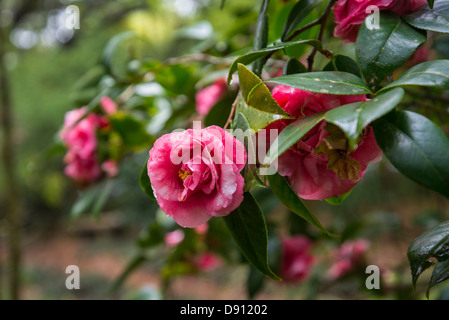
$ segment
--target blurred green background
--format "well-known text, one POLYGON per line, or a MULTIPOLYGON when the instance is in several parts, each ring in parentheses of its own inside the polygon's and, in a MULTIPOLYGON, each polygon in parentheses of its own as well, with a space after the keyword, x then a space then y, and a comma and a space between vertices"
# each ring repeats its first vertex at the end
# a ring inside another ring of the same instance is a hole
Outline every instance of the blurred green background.
MULTIPOLYGON (((122 291, 113 293, 109 289, 135 254, 137 237, 157 215, 157 206, 147 198, 138 186, 138 174, 146 156, 146 151, 127 157, 121 165, 121 171, 107 204, 98 218, 85 215, 75 220, 70 220, 70 211, 80 192, 63 173, 62 153, 55 143, 66 112, 78 106, 83 97, 77 95, 76 87, 99 67, 105 47, 111 38, 121 32, 132 30, 146 42, 142 50, 146 59, 162 61, 187 54, 204 51, 221 56, 248 48, 252 43, 252 34, 260 3, 254 0, 227 0, 221 10, 222 0, 130 0, 114 1, 0 0, 0 22, 4 63, 7 69, 12 115, 13 175, 17 183, 20 220, 16 232, 21 232, 19 269, 20 285, 16 293, 20 299, 102 299, 114 298, 137 299, 181 298, 206 299, 246 299, 247 264, 237 268, 230 265, 206 274, 179 276, 172 281, 168 291, 164 290, 159 271, 161 262, 156 258, 134 272, 125 282, 122 291), (81 290, 68 291, 65 287, 65 266, 76 264, 81 268, 81 290), (74 4, 80 8, 80 30, 65 29, 66 7, 74 4)), ((385 160, 369 168, 366 177, 340 207, 323 202, 307 202, 308 206, 325 225, 343 235, 344 239, 366 238, 371 244, 367 257, 367 264, 376 264, 382 269, 385 282, 380 292, 370 292, 359 287, 366 277, 362 269, 356 276, 323 289, 315 286, 312 280, 303 285, 291 286, 268 282, 255 298, 282 299, 316 298, 355 299, 379 299, 424 298, 427 277, 420 278, 418 290, 413 291, 406 253, 408 245, 414 238, 428 228, 448 219, 449 205, 444 198, 413 183, 403 177, 385 160)), ((3 166, 0 172, 0 253, 2 298, 12 298, 10 288, 14 271, 11 266, 10 222, 7 218, 7 206, 10 188, 5 173, 8 169, 3 166)), ((272 1, 270 20, 272 26, 271 41, 279 37, 287 11, 292 1, 272 1)), ((258 195, 270 221, 276 221, 283 210, 272 196, 262 193, 258 195)), ((312 237, 326 243, 317 249, 317 254, 335 246, 335 242, 325 240, 312 228, 297 220, 291 224, 312 237)), ((351 53, 354 48, 331 42, 330 47, 340 53, 351 53)), ((431 297, 438 298, 448 294, 443 283, 432 290, 431 297)), ((438 43, 440 56, 447 52, 447 37, 438 43)))

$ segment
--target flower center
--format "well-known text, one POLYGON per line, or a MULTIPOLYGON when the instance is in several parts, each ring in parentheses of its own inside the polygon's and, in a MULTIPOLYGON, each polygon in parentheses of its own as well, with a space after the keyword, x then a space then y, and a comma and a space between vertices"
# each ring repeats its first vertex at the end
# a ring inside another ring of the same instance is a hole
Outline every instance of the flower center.
POLYGON ((192 174, 192 172, 190 171, 186 171, 180 170, 179 172, 178 170, 178 175, 180 179, 184 182, 184 181, 188 176, 192 174))

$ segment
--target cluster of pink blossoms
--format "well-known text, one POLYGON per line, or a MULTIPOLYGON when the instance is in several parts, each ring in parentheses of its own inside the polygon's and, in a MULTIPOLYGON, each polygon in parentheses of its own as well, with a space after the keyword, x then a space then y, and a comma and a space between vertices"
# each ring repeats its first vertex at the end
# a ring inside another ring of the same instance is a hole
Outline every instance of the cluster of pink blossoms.
MULTIPOLYGON (((150 153, 148 164, 148 173, 158 203, 164 212, 183 227, 197 227, 213 217, 225 216, 237 208, 243 199, 243 178, 240 173, 245 164, 235 162, 240 154, 225 152, 224 140, 230 134, 216 126, 203 129, 197 134, 192 130, 164 135, 156 141, 150 153), (195 149, 201 151, 194 163, 195 155, 177 163, 170 161, 170 155, 181 148, 193 154, 195 149), (212 159, 217 156, 228 159, 227 163, 213 163, 212 159), (207 148, 211 141, 222 146, 214 151, 207 148)), ((345 144, 345 138, 338 136, 339 130, 323 121, 317 125, 304 137, 280 156, 278 160, 278 173, 286 178, 292 187, 301 198, 312 200, 319 200, 342 195, 350 191, 363 177, 369 164, 381 160, 382 153, 376 142, 371 128, 367 127, 357 143, 357 148, 349 153, 345 144)), ((276 129, 280 132, 288 125, 294 121, 304 117, 351 103, 368 100, 365 95, 335 95, 314 93, 281 85, 277 85, 271 93, 277 102, 295 120, 279 120, 268 126, 265 130, 276 129)), ((370 6, 376 6, 381 10, 389 10, 401 15, 408 13, 427 3, 427 0, 338 0, 334 8, 336 26, 334 34, 346 42, 355 41, 360 26, 369 13, 366 9, 370 6)), ((197 93, 197 113, 205 116, 225 93, 227 84, 221 79, 197 93)), ((237 145, 241 142, 234 139, 232 143, 237 145)))
MULTIPOLYGON (((241 143, 224 130, 213 125, 198 132, 193 129, 164 135, 156 141, 150 153, 148 164, 148 174, 158 203, 163 211, 183 227, 195 227, 214 217, 225 216, 237 208, 243 199, 243 178, 240 172, 246 163, 238 160, 246 157, 246 152, 241 143), (173 162, 173 155, 188 155, 176 163, 173 162), (229 143, 233 146, 229 152, 229 143)), ((332 144, 331 135, 323 121, 314 128, 302 139, 280 156, 278 164, 278 172, 288 180, 293 188, 302 199, 320 200, 345 194, 353 188, 362 178, 369 164, 381 160, 382 153, 375 140, 372 130, 368 127, 356 150, 349 154, 344 150, 331 155, 322 145, 332 144)), ((273 89, 273 97, 283 109, 296 119, 294 120, 278 120, 266 128, 281 131, 289 124, 297 119, 354 102, 367 100, 364 95, 350 96, 319 94, 280 85, 273 89)))
MULTIPOLYGON (((81 185, 86 185, 99 179, 104 172, 108 176, 114 176, 118 174, 118 168, 116 162, 112 160, 106 160, 100 165, 97 153, 98 144, 97 137, 97 131, 107 128, 109 124, 106 116, 91 113, 87 114, 87 107, 86 106, 69 111, 65 115, 63 127, 59 133, 60 138, 68 150, 64 158, 64 162, 66 166, 64 170, 65 174, 81 185)), ((105 97, 101 100, 101 104, 106 113, 111 114, 115 112, 117 107, 109 97, 105 97)))

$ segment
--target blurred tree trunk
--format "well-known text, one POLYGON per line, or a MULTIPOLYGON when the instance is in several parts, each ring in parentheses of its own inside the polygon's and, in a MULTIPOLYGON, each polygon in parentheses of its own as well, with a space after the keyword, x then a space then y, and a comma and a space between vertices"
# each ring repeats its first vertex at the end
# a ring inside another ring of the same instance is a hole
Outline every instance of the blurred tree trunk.
POLYGON ((5 198, 6 217, 8 233, 9 255, 9 294, 11 299, 19 299, 21 250, 20 240, 21 218, 20 201, 16 173, 14 154, 14 146, 13 137, 14 139, 11 99, 9 89, 8 76, 5 63, 5 57, 7 41, 7 28, 0 28, 0 117, 3 142, 1 142, 1 160, 4 172, 5 190, 4 194, 5 198))

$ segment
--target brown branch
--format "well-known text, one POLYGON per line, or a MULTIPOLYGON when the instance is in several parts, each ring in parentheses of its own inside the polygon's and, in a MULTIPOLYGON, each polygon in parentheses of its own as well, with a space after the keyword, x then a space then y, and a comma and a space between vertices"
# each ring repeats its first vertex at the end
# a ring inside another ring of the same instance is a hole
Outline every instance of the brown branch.
POLYGON ((231 111, 228 118, 226 123, 224 127, 222 128, 226 130, 229 126, 234 116, 237 104, 239 98, 240 92, 239 92, 235 100, 232 105, 231 111))
MULTIPOLYGON (((329 16, 332 8, 336 2, 338 0, 331 0, 323 13, 319 19, 320 29, 319 34, 317 40, 322 41, 324 34, 325 29, 327 22, 329 16)), ((309 73, 311 70, 312 72, 314 59, 318 50, 319 49, 314 48, 312 52, 307 59, 308 63, 308 67, 309 73)))

